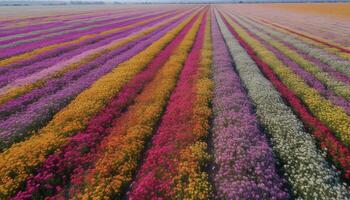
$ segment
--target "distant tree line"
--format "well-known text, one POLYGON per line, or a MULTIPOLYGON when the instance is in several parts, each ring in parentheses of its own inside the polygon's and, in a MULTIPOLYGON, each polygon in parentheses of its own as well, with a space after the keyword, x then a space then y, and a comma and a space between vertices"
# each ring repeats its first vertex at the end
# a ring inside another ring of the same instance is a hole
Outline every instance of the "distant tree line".
POLYGON ((350 2, 350 0, 217 0, 213 0, 193 1, 189 0, 185 1, 179 1, 175 0, 171 1, 155 1, 151 0, 149 1, 145 0, 147 1, 136 1, 132 2, 132 1, 127 2, 121 1, 115 1, 114 4, 210 4, 231 3, 317 3, 338 2, 350 2))
POLYGON ((93 4, 105 4, 105 2, 103 1, 70 1, 70 4, 76 5, 80 5, 93 4))
POLYGON ((141 2, 136 0, 132 2, 119 1, 109 2, 102 0, 91 1, 81 0, 62 1, 58 0, 57 1, 41 0, 34 0, 30 1, 26 0, 0 0, 0 6, 24 6, 47 5, 51 6, 66 5, 97 5, 113 3, 114 4, 172 4, 176 3, 185 4, 194 4, 227 3, 303 3, 307 2, 311 3, 311 2, 315 3, 330 2, 350 2, 350 0, 218 0, 220 1, 212 0, 205 0, 201 1, 191 0, 186 1, 176 0, 163 1, 159 0, 146 0, 141 2))
POLYGON ((16 1, 8 0, 2 1, 0 0, 0 6, 26 6, 45 5, 51 6, 64 5, 92 5, 101 4, 105 4, 105 1, 86 1, 82 0, 72 1, 22 1, 20 0, 16 1))

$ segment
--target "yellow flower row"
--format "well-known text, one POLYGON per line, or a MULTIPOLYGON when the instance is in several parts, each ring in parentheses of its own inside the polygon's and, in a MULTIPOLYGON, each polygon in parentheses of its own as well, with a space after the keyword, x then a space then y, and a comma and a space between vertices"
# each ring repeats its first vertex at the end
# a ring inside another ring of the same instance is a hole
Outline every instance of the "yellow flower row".
POLYGON ((68 137, 85 128, 89 121, 98 111, 102 109, 113 96, 120 91, 123 86, 135 75, 143 69, 167 44, 175 38, 175 37, 193 17, 192 15, 170 31, 160 39, 129 60, 120 64, 109 73, 98 80, 89 88, 78 95, 70 104, 55 115, 52 121, 35 135, 26 141, 15 144, 10 148, 4 152, 0 154, 0 199, 5 198, 13 194, 23 181, 32 173, 34 168, 39 165, 45 160, 46 156, 52 153, 61 147, 68 137))
POLYGON ((178 175, 175 178, 175 199, 209 199, 212 193, 212 187, 208 179, 208 174, 203 169, 206 165, 210 157, 207 151, 207 144, 202 140, 207 137, 210 126, 209 123, 209 119, 212 113, 210 106, 211 98, 212 100, 214 83, 211 79, 212 52, 211 29, 211 18, 209 13, 207 18, 203 46, 201 50, 201 61, 199 69, 198 77, 196 81, 196 99, 193 106, 193 133, 198 140, 193 144, 181 151, 179 161, 178 175))
POLYGON ((158 24, 152 26, 130 37, 120 40, 104 49, 100 51, 88 55, 82 59, 73 63, 67 65, 63 69, 35 82, 9 89, 6 93, 0 95, 0 105, 10 100, 28 92, 36 88, 43 86, 49 79, 57 78, 63 76, 67 72, 75 69, 94 60, 100 56, 120 47, 126 45, 126 44, 135 40, 153 31, 158 29, 163 26, 174 21, 184 14, 182 12, 181 14, 171 18, 158 24))
POLYGON ((85 35, 71 41, 55 44, 39 48, 32 51, 17 55, 11 57, 0 61, 0 66, 4 66, 23 60, 31 58, 41 53, 61 47, 63 47, 69 45, 73 45, 78 44, 83 41, 96 37, 100 36, 104 36, 110 34, 119 32, 128 29, 139 26, 143 24, 147 23, 156 19, 161 18, 169 14, 164 14, 132 24, 108 30, 98 33, 85 35))
POLYGON ((78 195, 78 199, 99 199, 108 198, 114 195, 120 194, 122 187, 128 184, 132 179, 132 175, 138 164, 142 151, 144 151, 147 141, 151 136, 154 131, 154 128, 161 116, 173 89, 176 85, 177 79, 195 39, 196 33, 198 32, 203 16, 203 12, 193 25, 174 53, 164 65, 150 84, 146 86, 142 93, 135 99, 135 104, 129 107, 127 112, 117 121, 109 136, 102 141, 103 152, 100 158, 95 165, 95 168, 90 171, 87 176, 85 189, 78 195))
MULTIPOLYGON (((345 99, 350 100, 350 87, 348 84, 340 82, 335 79, 328 73, 324 71, 320 68, 305 59, 296 52, 288 47, 277 41, 272 39, 271 37, 263 33, 258 31, 254 31, 254 35, 255 34, 261 38, 266 41, 281 52, 287 56, 305 70, 316 77, 319 80, 328 88, 329 88, 334 91, 334 93, 345 98, 345 99)), ((251 30, 252 30, 250 26, 248 25, 245 27, 251 30)), ((240 22, 239 18, 237 20, 240 22)))
MULTIPOLYGON (((272 25, 271 22, 267 23, 265 23, 261 21, 256 18, 252 17, 247 17, 250 19, 258 23, 262 23, 267 26, 271 27, 271 28, 279 31, 280 32, 288 34, 293 34, 294 37, 296 37, 301 40, 314 46, 325 50, 331 53, 333 53, 341 58, 345 59, 349 61, 350 61, 350 54, 343 52, 337 48, 331 47, 327 45, 299 35, 291 32, 279 27, 275 26, 272 25)), ((329 44, 329 40, 324 42, 328 42, 329 44)), ((267 21, 266 19, 265 21, 267 21)), ((279 26, 281 26, 280 24, 279 26)), ((305 34, 304 32, 303 34, 305 34)))
POLYGON ((305 104, 313 114, 315 116, 329 127, 343 143, 350 146, 350 118, 343 109, 339 107, 334 105, 319 94, 315 89, 311 88, 305 83, 303 79, 296 75, 290 68, 285 65, 273 55, 273 53, 266 49, 261 43, 249 36, 249 34, 244 30, 236 24, 225 15, 228 22, 237 33, 242 38, 252 47, 257 55, 273 69, 276 74, 286 86, 290 88, 305 104))

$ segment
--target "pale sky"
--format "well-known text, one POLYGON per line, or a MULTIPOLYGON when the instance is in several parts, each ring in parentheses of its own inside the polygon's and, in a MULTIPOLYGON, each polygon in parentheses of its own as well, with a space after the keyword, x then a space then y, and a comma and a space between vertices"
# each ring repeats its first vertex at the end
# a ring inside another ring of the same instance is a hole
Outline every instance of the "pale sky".
MULTIPOLYGON (((204 1, 205 2, 209 1, 214 2, 216 1, 225 2, 223 1, 228 2, 241 1, 239 0, 0 0, 0 2, 3 1, 9 1, 7 2, 16 1, 69 1, 96 1, 115 2, 156 2, 196 2, 200 2, 204 1)), ((243 2, 246 1, 267 1, 271 2, 272 1, 284 2, 295 1, 293 2, 298 1, 298 0, 242 0, 243 2)), ((350 1, 350 0, 299 0, 300 1, 312 2, 313 1, 334 1, 332 2, 341 1, 350 1)))
POLYGON ((266 1, 271 2, 298 2, 296 1, 305 2, 311 2, 316 1, 320 2, 323 1, 327 2, 332 1, 334 2, 339 1, 345 1, 350 2, 350 0, 0 0, 0 2, 7 1, 7 2, 16 1, 61 1, 95 1, 114 2, 123 2, 127 3, 128 2, 162 2, 166 3, 168 2, 179 3, 196 2, 200 3, 201 2, 239 2, 239 1, 246 2, 262 2, 266 1))

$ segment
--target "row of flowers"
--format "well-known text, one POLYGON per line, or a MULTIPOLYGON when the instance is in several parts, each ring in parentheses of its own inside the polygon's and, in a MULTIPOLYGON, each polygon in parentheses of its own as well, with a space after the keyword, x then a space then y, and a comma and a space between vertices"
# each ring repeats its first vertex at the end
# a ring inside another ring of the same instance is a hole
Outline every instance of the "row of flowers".
MULTIPOLYGON (((2 96, 2 102, 9 98, 6 92, 6 88, 11 91, 9 93, 13 93, 12 90, 16 90, 16 86, 19 85, 25 88, 25 84, 33 83, 37 88, 39 83, 46 81, 41 80, 50 75, 55 78, 61 75, 55 75, 55 73, 62 74, 59 70, 74 69, 80 67, 80 65, 86 64, 90 61, 94 60, 100 56, 129 43, 134 40, 143 36, 145 31, 149 33, 151 29, 153 31, 158 29, 156 28, 162 27, 166 24, 171 22, 180 17, 181 16, 177 16, 167 19, 160 19, 156 20, 145 26, 141 26, 141 28, 136 28, 121 32, 121 36, 120 34, 94 44, 93 46, 89 46, 76 49, 74 52, 70 52, 65 54, 71 54, 72 58, 66 61, 65 59, 58 63, 51 66, 51 61, 47 60, 42 61, 33 65, 33 68, 42 68, 41 64, 42 65, 46 65, 46 69, 38 71, 39 72, 33 74, 29 73, 25 75, 25 77, 16 79, 16 80, 1 89, 4 94, 2 96), (128 35, 128 39, 124 37, 128 35), (94 49, 87 50, 92 47, 94 49)), ((32 68, 32 64, 22 69, 18 69, 19 74, 24 74, 28 72, 28 68, 32 68)), ((13 72, 14 74, 17 72, 13 72)))
POLYGON ((247 90, 252 101, 256 106, 256 113, 260 123, 267 131, 271 137, 273 148, 281 163, 282 170, 291 187, 293 194, 297 197, 308 199, 344 199, 349 198, 348 188, 341 182, 337 173, 330 167, 316 147, 314 139, 307 133, 303 129, 302 122, 295 116, 290 108, 284 104, 283 100, 271 83, 277 86, 282 86, 278 79, 271 71, 267 71, 266 67, 260 62, 252 49, 253 47, 248 45, 242 37, 247 35, 242 33, 242 31, 226 17, 224 22, 217 13, 220 27, 230 51, 241 79, 247 90), (270 83, 261 73, 258 67, 260 66, 264 73, 270 79, 270 83), (258 65, 252 60, 254 58, 258 65), (243 49, 240 45, 244 45, 243 49))
MULTIPOLYGON (((290 57, 288 57, 288 53, 279 49, 286 48, 274 38, 272 38, 258 30, 259 31, 255 31, 254 27, 251 26, 243 22, 236 17, 238 24, 243 27, 246 32, 252 37, 258 41, 262 44, 287 66, 296 74, 302 78, 307 84, 318 92, 328 100, 335 105, 345 110, 347 114, 350 114, 350 102, 344 98, 336 95, 333 91, 326 86, 320 81, 311 73, 307 71, 299 65, 290 57)), ((346 86, 342 89, 350 88, 349 86, 346 86)), ((312 70, 317 73, 322 73, 324 72, 316 72, 317 70, 312 70)), ((296 55, 295 53, 292 54, 296 55)))
POLYGON ((93 168, 82 174, 81 178, 73 184, 69 193, 81 199, 96 198, 104 198, 119 197, 130 183, 140 160, 143 152, 147 146, 147 142, 151 137, 172 92, 176 85, 178 77, 188 54, 192 46, 201 21, 204 15, 201 15, 196 21, 176 50, 172 55, 149 85, 147 85, 140 95, 135 99, 135 103, 129 107, 127 112, 116 121, 110 133, 102 142, 97 157, 98 158, 93 168))
POLYGON ((167 18, 162 18, 155 20, 148 23, 125 30, 119 32, 111 35, 109 37, 101 38, 93 43, 86 41, 74 46, 74 48, 60 48, 55 50, 56 55, 46 58, 45 54, 52 54, 51 50, 40 55, 44 59, 38 60, 32 63, 25 65, 14 67, 4 67, 0 69, 1 73, 0 78, 0 87, 7 87, 12 85, 10 84, 16 83, 21 78, 26 77, 40 71, 45 70, 50 66, 52 66, 56 64, 79 55, 81 53, 91 49, 95 49, 107 44, 114 40, 119 40, 135 32, 138 32, 148 27, 160 22, 167 18))
MULTIPOLYGON (((66 35, 64 31, 62 34, 58 32, 50 37, 43 37, 41 40, 41 36, 32 38, 33 41, 29 40, 19 41, 24 43, 8 47, 1 48, 10 52, 0 54, 2 58, 8 58, 8 57, 27 52, 39 48, 55 44, 60 43, 66 42, 78 39, 83 36, 88 35, 94 34, 98 34, 104 31, 112 30, 119 27, 127 26, 127 25, 142 21, 142 19, 150 19, 158 15, 154 13, 152 14, 145 14, 129 18, 125 16, 125 17, 111 22, 99 25, 94 25, 90 28, 88 25, 86 28, 75 30, 77 31, 71 30, 66 35)), ((164 13, 159 12, 159 16, 164 13)), ((47 36, 51 36, 48 33, 47 36)))
MULTIPOLYGON (((5 39, 11 38, 16 35, 25 34, 29 34, 52 29, 57 28, 57 23, 63 24, 67 24, 84 21, 86 20, 90 21, 89 17, 96 17, 97 19, 101 18, 105 18, 107 16, 113 14, 109 12, 99 13, 80 13, 80 15, 72 15, 70 14, 66 16, 63 15, 38 17, 34 18, 20 19, 14 19, 6 21, 0 21, 1 27, 1 31, 0 35, 2 39, 7 40, 5 39)), ((119 12, 124 14, 126 10, 121 9, 119 12)))
POLYGON ((138 73, 146 67, 152 60, 166 45, 172 41, 191 19, 189 17, 173 29, 166 33, 163 37, 156 41, 144 50, 127 61, 122 63, 110 72, 98 80, 87 89, 81 93, 67 106, 54 116, 48 125, 36 133, 36 135, 25 141, 12 145, 12 147, 0 154, 0 193, 2 198, 12 195, 27 177, 32 174, 34 169, 39 165, 43 163, 46 157, 58 149, 68 140, 69 136, 76 134, 79 131, 85 129, 90 119, 102 109, 112 97, 120 91, 122 87, 138 73))
MULTIPOLYGON (((157 29, 152 32, 145 33, 143 37, 138 38, 123 46, 108 53, 102 55, 95 60, 82 67, 67 74, 59 79, 55 79, 48 82, 45 86, 19 98, 19 102, 15 102, 15 110, 9 110, 11 115, 11 111, 14 113, 7 118, 5 117, 0 123, 1 130, 0 128, 1 149, 6 148, 14 142, 23 140, 23 136, 29 137, 31 131, 35 131, 46 125, 48 121, 52 119, 52 116, 65 106, 79 94, 101 77, 109 72, 119 64, 129 59, 146 48, 161 37, 167 32, 177 25, 179 21, 175 21, 167 26, 157 29)), ((11 105, 12 102, 7 103, 11 105)))
MULTIPOLYGON (((176 16, 161 22, 155 25, 150 27, 150 24, 147 25, 149 28, 142 30, 142 28, 137 30, 131 29, 134 33, 130 36, 122 40, 119 36, 114 40, 107 39, 108 43, 104 45, 105 41, 104 40, 102 46, 98 43, 94 43, 100 46, 91 50, 83 51, 87 49, 77 49, 80 54, 77 55, 66 61, 61 61, 56 64, 38 72, 17 80, 0 89, 1 93, 0 98, 0 105, 5 103, 17 97, 27 93, 37 88, 41 88, 50 80, 59 78, 63 76, 68 72, 75 70, 93 61, 102 55, 121 47, 121 46, 125 45, 142 36, 146 33, 156 30, 166 24, 178 19, 180 16, 176 16)), ((124 33, 120 36, 131 33, 129 29, 125 31, 121 31, 124 33)), ((28 65, 23 71, 27 70, 29 66, 28 65)), ((47 64, 44 66, 48 65, 47 61, 42 62, 47 64)), ((92 45, 87 47, 92 48, 92 45)), ((35 68, 39 66, 35 66, 35 68)))
POLYGON ((323 69, 331 74, 336 78, 346 83, 350 82, 349 78, 350 74, 349 65, 349 61, 338 56, 332 52, 330 52, 316 45, 310 44, 295 36, 294 35, 286 34, 280 31, 271 28, 265 25, 257 23, 254 21, 247 21, 247 18, 245 18, 245 21, 257 27, 262 31, 283 42, 291 48, 294 48, 298 50, 303 53, 305 57, 311 60, 323 69))
POLYGON ((175 188, 176 195, 175 198, 180 199, 209 199, 212 195, 212 187, 209 181, 209 176, 206 171, 208 167, 210 156, 207 142, 209 138, 210 126, 210 121, 212 114, 211 104, 213 93, 214 83, 212 79, 212 50, 211 27, 211 13, 209 13, 206 20, 206 24, 203 45, 200 54, 200 60, 197 78, 195 86, 195 95, 196 95, 193 107, 193 126, 192 133, 194 137, 192 143, 180 152, 180 156, 178 168, 179 173, 175 178, 176 183, 175 188))
MULTIPOLYGON (((248 46, 251 52, 252 57, 258 60, 270 76, 274 75, 277 79, 271 82, 275 84, 275 86, 282 95, 289 103, 302 120, 306 127, 310 129, 311 133, 316 137, 320 145, 321 149, 327 152, 330 159, 335 165, 342 173, 345 179, 349 180, 350 174, 350 152, 348 148, 338 139, 332 133, 325 125, 314 117, 307 109, 294 93, 285 85, 279 80, 272 69, 261 59, 254 54, 255 50, 248 46)), ((246 41, 250 38, 245 38, 246 41)))
POLYGON ((350 49, 343 47, 330 41, 323 38, 318 37, 314 35, 311 35, 305 32, 299 30, 297 31, 285 26, 278 24, 274 23, 264 19, 265 20, 261 20, 262 22, 277 28, 285 31, 290 34, 292 34, 291 33, 301 37, 305 41, 310 42, 316 45, 317 46, 325 47, 326 49, 336 53, 340 56, 346 59, 350 59, 349 55, 350 51, 350 49), (348 54, 347 56, 345 55, 348 54))
POLYGON ((20 33, 18 35, 14 29, 12 37, 2 38, 0 41, 0 49, 15 46, 32 42, 37 42, 43 40, 53 39, 61 36, 65 34, 73 33, 74 34, 78 32, 82 33, 83 31, 104 26, 109 25, 113 23, 119 22, 125 19, 130 19, 143 14, 135 11, 134 14, 128 13, 121 13, 110 15, 107 19, 105 15, 101 20, 99 16, 90 16, 92 17, 84 20, 73 21, 70 23, 64 23, 66 24, 59 23, 59 25, 47 27, 45 26, 38 30, 32 31, 29 27, 30 32, 20 33))
POLYGON ((7 58, 0 61, 0 66, 15 67, 27 65, 36 62, 49 58, 53 57, 57 55, 57 53, 63 53, 70 50, 77 48, 82 44, 86 45, 91 44, 100 40, 104 39, 109 36, 119 33, 121 31, 125 30, 145 24, 160 18, 166 17, 173 14, 169 13, 166 14, 158 15, 152 15, 141 21, 139 19, 135 19, 134 23, 128 24, 131 22, 126 21, 117 25, 118 26, 111 27, 107 30, 103 30, 100 32, 81 36, 75 39, 63 42, 56 43, 49 45, 45 46, 43 43, 43 47, 36 48, 27 52, 16 55, 16 51, 14 56, 12 51, 1 51, 5 53, 10 55, 6 55, 0 56, 2 58, 7 58))
MULTIPOLYGON (((310 62, 304 58, 295 51, 290 48, 282 43, 276 40, 265 34, 258 31, 252 31, 253 33, 262 39, 266 41, 271 45, 296 63, 304 70, 311 74, 319 80, 319 81, 336 94, 348 100, 350 100, 350 89, 349 85, 338 80, 337 80, 333 77, 327 72, 322 69, 311 62, 310 62)), ((251 26, 247 26, 250 31, 251 26)))
MULTIPOLYGON (((290 103, 294 110, 299 116, 302 120, 306 127, 311 129, 311 133, 316 137, 320 145, 321 149, 327 152, 330 159, 335 165, 342 173, 345 179, 349 180, 350 176, 350 152, 348 148, 340 141, 335 137, 329 129, 312 115, 302 103, 294 94, 294 93, 281 82, 276 78, 279 81, 271 81, 275 84, 275 86, 286 100, 290 103)), ((269 69, 269 67, 261 60, 259 60, 268 72, 266 72, 270 74, 274 74, 273 70, 269 69)), ((255 50, 251 49, 252 53, 255 50)), ((259 58, 255 56, 256 59, 260 59, 259 58)))
MULTIPOLYGON (((44 26, 48 25, 48 24, 52 23, 56 24, 58 22, 64 24, 82 20, 86 20, 87 18, 95 16, 96 18, 107 16, 103 14, 110 14, 114 12, 110 10, 108 11, 104 10, 104 13, 98 12, 93 12, 89 11, 85 12, 81 9, 80 12, 74 13, 55 13, 55 15, 51 15, 43 16, 45 15, 37 16, 13 18, 2 18, 0 22, 0 30, 5 31, 0 35, 2 36, 10 34, 11 31, 16 30, 22 30, 23 33, 27 32, 35 27, 39 30, 44 26), (32 23, 35 22, 36 24, 32 23)), ((124 12, 130 8, 124 7, 117 11, 124 12)))
MULTIPOLYGON (((147 152, 142 164, 136 175, 136 179, 132 185, 132 189, 128 195, 129 199, 146 199, 167 198, 180 199, 189 198, 185 193, 185 185, 187 181, 191 180, 190 176, 194 175, 195 171, 182 177, 182 179, 178 179, 186 169, 181 170, 180 166, 184 160, 181 154, 191 145, 196 141, 194 133, 195 122, 194 119, 195 108, 197 99, 196 96, 196 83, 200 77, 199 70, 201 53, 203 46, 203 40, 205 35, 206 19, 203 19, 199 31, 195 39, 194 45, 187 58, 177 84, 170 97, 168 105, 155 134, 152 139, 150 148, 147 152)), ((193 163, 188 163, 183 167, 191 168, 193 163)), ((197 195, 197 198, 202 199, 205 197, 197 195)), ((191 159, 189 156, 185 159, 191 159)), ((202 182, 203 185, 207 183, 202 182)))
POLYGON ((323 46, 318 43, 308 41, 295 35, 289 34, 282 30, 274 28, 265 24, 259 23, 251 19, 245 18, 245 22, 253 25, 257 27, 261 30, 280 40, 289 44, 290 46, 295 48, 312 57, 316 58, 323 63, 328 65, 324 69, 328 71, 341 80, 348 82, 348 79, 344 80, 343 76, 346 74, 346 77, 350 76, 349 61, 335 54, 334 51, 329 51, 323 46), (332 70, 336 70, 342 73, 337 73, 332 70))
POLYGON ((265 62, 269 65, 287 87, 297 96, 301 99, 312 113, 316 117, 333 131, 338 138, 345 144, 350 144, 350 134, 348 134, 350 131, 350 118, 347 114, 342 108, 335 106, 329 101, 323 97, 314 89, 310 87, 305 83, 303 79, 297 75, 288 67, 275 57, 272 52, 268 51, 265 47, 262 46, 260 42, 249 36, 249 34, 236 24, 229 20, 230 25, 234 27, 234 28, 249 45, 253 48, 255 53, 265 62))
POLYGON ((214 76, 215 86, 213 104, 214 117, 213 120, 213 125, 214 165, 214 182, 218 199, 288 199, 289 195, 284 188, 285 181, 279 175, 276 167, 278 162, 274 157, 272 150, 269 146, 267 138, 259 128, 258 121, 254 113, 253 106, 250 102, 242 85, 239 77, 234 70, 234 65, 216 21, 214 17, 213 22, 213 33, 212 33, 214 49, 213 57, 214 61, 214 76))
POLYGON ((134 99, 153 78, 183 39, 185 35, 191 27, 194 20, 187 25, 165 49, 161 51, 153 61, 148 65, 146 69, 135 76, 131 81, 127 83, 117 95, 113 97, 104 109, 90 121, 86 129, 69 139, 62 149, 47 158, 41 167, 37 169, 37 173, 31 176, 26 180, 25 189, 17 194, 13 199, 28 199, 33 196, 40 198, 49 196, 53 196, 61 192, 65 188, 67 183, 73 183, 77 181, 81 175, 95 160, 98 145, 110 132, 110 128, 115 120, 122 115, 123 111, 132 103, 134 99))
MULTIPOLYGON (((80 48, 76 50, 78 52, 70 52, 66 54, 70 54, 75 55, 71 60, 67 61, 71 63, 68 63, 64 60, 54 65, 50 65, 50 61, 46 60, 39 62, 41 64, 34 64, 32 68, 41 68, 43 67, 38 65, 45 65, 51 67, 47 67, 43 70, 40 70, 36 73, 30 73, 32 65, 26 67, 22 69, 14 70, 12 74, 13 82, 6 85, 6 88, 10 88, 11 90, 15 90, 15 84, 20 84, 24 85, 33 82, 37 81, 44 82, 42 79, 57 71, 60 71, 60 69, 71 68, 75 69, 78 68, 83 68, 80 66, 85 66, 91 62, 95 61, 98 57, 100 60, 99 62, 101 66, 104 63, 102 58, 100 58, 103 54, 105 58, 108 56, 104 54, 112 55, 112 51, 117 49, 132 42, 135 44, 141 40, 135 41, 135 40, 145 35, 144 32, 150 33, 149 29, 150 30, 154 31, 163 26, 170 21, 174 21, 176 17, 165 20, 157 20, 148 25, 149 28, 142 27, 137 29, 131 29, 132 32, 128 31, 122 31, 123 35, 119 35, 115 38, 109 38, 102 42, 104 43, 96 43, 92 46, 88 45, 87 47, 93 49, 86 52, 87 48, 80 48), (132 33, 135 32, 135 34, 129 37, 125 38, 125 36, 132 33), (22 74, 16 78, 15 75, 17 74, 22 74), (21 79, 22 75, 25 78, 21 79)), ((75 79, 79 79, 76 75, 71 77, 75 79)), ((131 48, 123 47, 124 51, 131 48)), ((120 49, 118 53, 119 55, 122 51, 120 49)), ((58 76, 51 75, 55 78, 58 76)), ((4 82, 9 82, 5 80, 4 82)), ((5 89, 5 87, 1 89, 5 89)), ((5 94, 3 97, 7 95, 5 94)))

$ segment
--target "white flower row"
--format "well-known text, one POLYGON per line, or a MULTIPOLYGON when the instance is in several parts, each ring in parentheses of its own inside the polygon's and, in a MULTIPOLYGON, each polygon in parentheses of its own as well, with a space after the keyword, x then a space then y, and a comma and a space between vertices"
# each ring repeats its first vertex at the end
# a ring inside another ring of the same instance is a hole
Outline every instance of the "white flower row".
POLYGON ((248 91, 249 96, 256 107, 257 115, 261 124, 267 131, 271 137, 274 150, 281 161, 284 173, 292 188, 293 193, 298 197, 304 199, 346 199, 350 198, 350 194, 346 185, 341 182, 337 174, 324 159, 316 147, 314 139, 307 133, 303 130, 303 126, 300 120, 295 116, 290 108, 284 104, 283 100, 273 86, 263 75, 255 63, 232 35, 224 24, 219 14, 216 12, 218 22, 236 66, 238 72, 244 85, 248 91))

